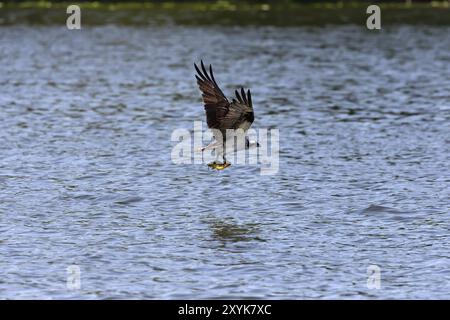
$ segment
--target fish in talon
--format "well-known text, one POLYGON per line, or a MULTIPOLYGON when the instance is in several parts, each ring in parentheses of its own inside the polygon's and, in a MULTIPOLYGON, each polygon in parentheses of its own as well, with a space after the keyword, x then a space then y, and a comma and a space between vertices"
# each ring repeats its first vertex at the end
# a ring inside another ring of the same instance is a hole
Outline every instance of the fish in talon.
POLYGON ((212 162, 214 163, 209 163, 208 166, 209 167, 216 170, 223 170, 228 167, 232 165, 229 163, 220 163, 212 162))

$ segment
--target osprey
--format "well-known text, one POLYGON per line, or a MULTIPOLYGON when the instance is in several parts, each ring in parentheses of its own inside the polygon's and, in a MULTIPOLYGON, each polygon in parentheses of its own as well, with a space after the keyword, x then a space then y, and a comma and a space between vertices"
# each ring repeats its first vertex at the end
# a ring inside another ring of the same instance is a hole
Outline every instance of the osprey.
MULTIPOLYGON (((231 165, 225 158, 226 148, 226 133, 227 129, 238 130, 239 128, 244 135, 254 121, 254 115, 251 94, 249 89, 246 93, 242 87, 240 91, 235 90, 236 97, 229 102, 218 85, 213 74, 212 65, 209 66, 209 74, 201 60, 201 69, 194 63, 196 74, 197 83, 202 94, 208 127, 214 131, 217 130, 221 133, 222 141, 217 141, 201 149, 201 151, 208 149, 218 149, 217 155, 218 159, 222 155, 223 162, 219 163, 217 160, 207 165, 213 169, 222 170, 231 165)), ((246 136, 244 148, 248 149, 255 146, 259 147, 258 142, 250 142, 246 136)), ((238 146, 234 151, 240 150, 238 146)))

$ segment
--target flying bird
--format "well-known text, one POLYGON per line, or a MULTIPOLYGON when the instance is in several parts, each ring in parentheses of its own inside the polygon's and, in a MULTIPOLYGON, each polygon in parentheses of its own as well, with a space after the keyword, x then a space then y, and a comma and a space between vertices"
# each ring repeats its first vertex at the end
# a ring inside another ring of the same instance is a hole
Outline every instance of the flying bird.
MULTIPOLYGON (((210 129, 217 130, 221 133, 222 141, 216 141, 201 149, 201 151, 208 149, 217 149, 216 152, 218 158, 222 157, 223 163, 217 162, 217 160, 207 165, 213 169, 222 170, 231 165, 226 159, 225 155, 227 151, 225 147, 226 145, 226 133, 227 129, 237 130, 240 129, 245 134, 250 127, 254 120, 254 114, 250 90, 245 91, 241 87, 240 92, 235 89, 235 97, 230 102, 219 87, 214 77, 211 64, 208 71, 201 60, 200 68, 194 63, 197 74, 195 75, 199 88, 202 93, 202 97, 206 114, 207 124, 210 129)), ((258 143, 245 137, 245 144, 244 148, 259 147, 258 143)), ((234 151, 240 151, 238 146, 234 151)))

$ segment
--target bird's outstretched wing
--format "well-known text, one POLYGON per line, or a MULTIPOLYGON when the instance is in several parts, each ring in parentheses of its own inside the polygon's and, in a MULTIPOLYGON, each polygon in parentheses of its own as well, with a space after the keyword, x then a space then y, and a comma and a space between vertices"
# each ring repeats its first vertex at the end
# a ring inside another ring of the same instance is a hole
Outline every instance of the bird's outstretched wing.
POLYGON ((227 125, 234 129, 242 129, 246 132, 254 121, 254 115, 251 95, 250 90, 247 90, 247 94, 242 87, 240 94, 237 89, 235 92, 237 100, 237 102, 234 98, 230 106, 228 114, 224 117, 224 124, 227 123, 227 125))
POLYGON ((208 127, 211 128, 223 131, 227 129, 243 129, 244 131, 248 130, 254 119, 253 109, 250 90, 246 94, 243 88, 241 88, 241 94, 236 89, 236 99, 233 99, 231 103, 227 100, 214 78, 212 67, 210 64, 209 74, 201 60, 201 71, 195 63, 194 65, 197 72, 196 78, 198 85, 201 91, 206 113, 208 127))
POLYGON ((215 80, 213 75, 212 66, 210 65, 209 69, 210 73, 208 74, 202 60, 201 63, 201 71, 195 63, 194 64, 197 73, 196 77, 198 86, 202 93, 202 96, 206 113, 208 127, 215 129, 221 129, 222 121, 225 116, 229 110, 230 104, 217 84, 215 80))

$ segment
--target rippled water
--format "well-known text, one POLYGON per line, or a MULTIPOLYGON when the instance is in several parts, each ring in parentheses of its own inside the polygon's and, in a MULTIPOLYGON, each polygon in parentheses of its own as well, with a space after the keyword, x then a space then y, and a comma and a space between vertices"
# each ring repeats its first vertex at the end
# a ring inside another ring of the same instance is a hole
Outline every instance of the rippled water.
POLYGON ((450 165, 450 29, 446 27, 397 27, 373 33, 355 26, 315 28, 151 27, 88 27, 79 32, 59 27, 0 27, 0 64, 0 155, 0 298, 359 298, 448 298, 450 290, 449 179, 450 165), (205 120, 199 92, 193 77, 193 62, 202 59, 215 66, 216 76, 228 96, 240 84, 251 88, 256 112, 255 128, 278 128, 281 134, 279 174, 261 177, 258 166, 233 166, 219 173, 208 170, 205 165, 173 165, 170 159, 172 129, 191 128, 194 120, 205 120), (69 290, 66 286, 68 265, 79 265, 81 272, 81 290, 69 290), (367 266, 378 265, 381 271, 381 290, 367 289, 367 266))

